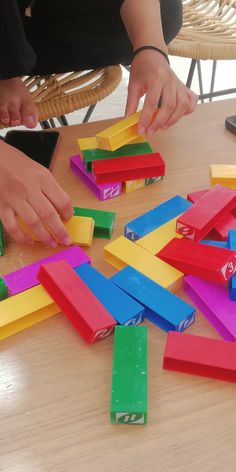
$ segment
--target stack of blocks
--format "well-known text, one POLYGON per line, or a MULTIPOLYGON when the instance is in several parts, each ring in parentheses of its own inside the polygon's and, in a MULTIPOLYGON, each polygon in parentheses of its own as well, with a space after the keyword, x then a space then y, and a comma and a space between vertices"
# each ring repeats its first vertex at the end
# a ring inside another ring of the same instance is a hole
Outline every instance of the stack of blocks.
POLYGON ((140 111, 133 115, 119 122, 93 137, 89 138, 80 138, 77 140, 80 152, 80 154, 70 157, 70 168, 90 189, 100 200, 106 200, 112 198, 121 194, 122 190, 127 193, 145 187, 145 186, 162 180, 165 173, 165 164, 160 154, 153 151, 151 147, 145 140, 143 136, 138 135, 137 126, 140 116, 140 111))

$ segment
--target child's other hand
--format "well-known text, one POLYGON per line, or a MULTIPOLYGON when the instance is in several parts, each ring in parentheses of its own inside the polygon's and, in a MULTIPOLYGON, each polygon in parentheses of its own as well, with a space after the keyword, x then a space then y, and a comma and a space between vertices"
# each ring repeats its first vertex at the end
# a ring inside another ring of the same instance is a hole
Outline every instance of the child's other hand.
POLYGON ((30 237, 24 233, 17 222, 18 215, 40 240, 45 244, 52 247, 56 247, 56 242, 46 227, 50 230, 58 241, 63 244, 67 245, 71 242, 62 220, 67 221, 73 214, 73 210, 71 202, 68 196, 61 188, 47 169, 30 159, 21 152, 1 141, 0 142, 0 218, 5 229, 13 239, 20 243, 29 243, 32 241, 30 237))
POLYGON ((137 109, 141 97, 146 94, 143 108, 139 124, 139 130, 140 134, 146 133, 150 136, 154 134, 158 129, 167 129, 179 120, 183 116, 195 111, 198 99, 197 95, 186 87, 177 77, 168 64, 165 58, 157 52, 152 50, 147 50, 139 53, 132 61, 126 110, 126 116, 133 114, 137 109), (153 114, 157 108, 160 99, 161 97, 161 107, 158 114, 153 114))

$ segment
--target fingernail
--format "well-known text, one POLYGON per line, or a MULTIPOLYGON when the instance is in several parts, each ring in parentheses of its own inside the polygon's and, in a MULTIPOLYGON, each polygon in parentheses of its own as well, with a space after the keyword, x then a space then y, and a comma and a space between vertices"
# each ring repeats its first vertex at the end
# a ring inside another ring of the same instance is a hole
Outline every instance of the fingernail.
POLYGON ((139 128, 139 132, 140 134, 144 134, 145 132, 145 128, 146 127, 142 126, 139 128))
POLYGON ((29 126, 31 126, 35 125, 35 118, 32 116, 28 116, 26 122, 29 126))
POLYGON ((9 123, 9 118, 7 117, 3 117, 2 120, 3 123, 9 123))
POLYGON ((62 244, 68 246, 72 244, 71 238, 67 237, 62 241, 62 244))

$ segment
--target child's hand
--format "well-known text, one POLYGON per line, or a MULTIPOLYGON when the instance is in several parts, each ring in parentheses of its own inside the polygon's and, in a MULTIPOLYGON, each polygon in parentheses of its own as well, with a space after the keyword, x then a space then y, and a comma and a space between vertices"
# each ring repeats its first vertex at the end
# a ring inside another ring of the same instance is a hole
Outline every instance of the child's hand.
POLYGON ((73 210, 71 202, 68 196, 61 188, 47 169, 35 162, 19 151, 0 140, 0 218, 5 229, 13 239, 20 243, 29 243, 33 240, 22 231, 17 222, 18 215, 26 224, 39 238, 43 243, 52 247, 56 247, 56 242, 46 227, 51 231, 57 240, 63 244, 67 245, 71 242, 62 220, 68 220, 73 214, 73 210))
POLYGON ((131 69, 126 110, 126 116, 133 114, 137 109, 141 97, 146 94, 145 100, 139 124, 139 131, 141 135, 146 132, 149 136, 153 135, 158 129, 166 129, 178 121, 181 117, 194 111, 196 107, 198 99, 197 95, 188 89, 176 76, 168 64, 165 58, 161 56, 158 52, 151 50, 147 50, 139 53, 132 62, 131 69), (161 97, 161 107, 159 113, 155 115, 152 122, 151 121, 153 114, 157 108, 160 99, 161 97))

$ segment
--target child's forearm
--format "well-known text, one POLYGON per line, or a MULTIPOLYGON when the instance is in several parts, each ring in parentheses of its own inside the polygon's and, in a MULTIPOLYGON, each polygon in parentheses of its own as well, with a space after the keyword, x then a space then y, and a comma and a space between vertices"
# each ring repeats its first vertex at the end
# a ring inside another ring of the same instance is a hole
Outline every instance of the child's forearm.
POLYGON ((124 0, 121 9, 121 16, 134 50, 145 45, 150 45, 157 46, 167 53, 167 48, 164 40, 161 20, 160 5, 159 0, 124 0))

